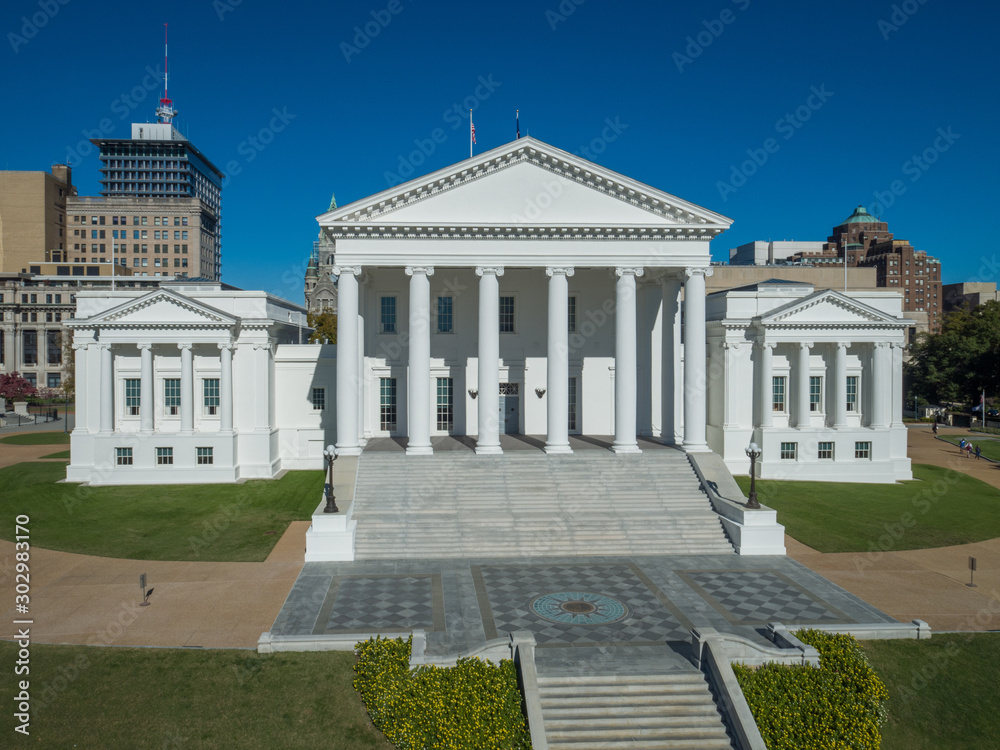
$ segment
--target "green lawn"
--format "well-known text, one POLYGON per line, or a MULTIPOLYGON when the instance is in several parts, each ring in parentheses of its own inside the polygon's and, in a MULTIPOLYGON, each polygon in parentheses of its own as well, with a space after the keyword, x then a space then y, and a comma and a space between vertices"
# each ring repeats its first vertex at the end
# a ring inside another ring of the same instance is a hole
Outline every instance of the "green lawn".
POLYGON ((46 455, 41 458, 49 459, 71 459, 71 451, 62 451, 46 455))
MULTIPOLYGON (((330 750, 389 750, 393 748, 372 724, 352 684, 354 656, 353 652, 285 653, 262 656, 246 650, 208 650, 107 648, 32 644, 30 674, 33 713, 29 739, 14 735, 10 709, 5 720, 6 747, 21 744, 47 748, 262 748, 326 748, 330 750)), ((14 672, 0 682, 0 701, 7 707, 14 706, 14 672)), ((0 644, 0 663, 13 666, 18 651, 13 643, 4 642, 0 644)))
POLYGON ((308 520, 320 499, 324 480, 322 471, 293 471, 278 480, 254 480, 241 485, 176 485, 105 487, 90 487, 56 481, 65 478, 66 466, 60 463, 27 462, 0 469, 0 517, 9 520, 0 525, 0 538, 11 540, 14 530, 10 520, 20 513, 30 515, 31 541, 34 546, 83 554, 151 560, 263 561, 292 520, 308 520))
MULTIPOLYGON (((914 464, 913 473, 916 481, 891 485, 764 480, 756 482, 759 501, 778 511, 778 520, 793 538, 822 552, 847 552, 917 549, 956 545, 1000 537, 1000 490, 981 481, 942 467, 914 464)), ((749 489, 749 477, 736 477, 745 494, 749 489)))
POLYGON ((1000 692, 996 687, 996 676, 1000 670, 1000 634, 983 633, 979 634, 936 634, 929 640, 862 641, 863 650, 889 690, 888 720, 883 729, 882 750, 995 750, 1000 736, 1000 692))
POLYGON ((65 432, 29 432, 10 436, 4 438, 0 438, 0 443, 4 444, 19 445, 43 445, 70 444, 70 434, 65 432))
MULTIPOLYGON (((973 444, 975 450, 976 445, 980 446, 982 456, 996 461, 1000 461, 1000 440, 982 435, 983 436, 975 435, 971 437, 973 444)), ((958 451, 957 447, 963 437, 970 440, 969 436, 947 434, 939 436, 944 440, 956 446, 955 453, 957 457, 958 451)))

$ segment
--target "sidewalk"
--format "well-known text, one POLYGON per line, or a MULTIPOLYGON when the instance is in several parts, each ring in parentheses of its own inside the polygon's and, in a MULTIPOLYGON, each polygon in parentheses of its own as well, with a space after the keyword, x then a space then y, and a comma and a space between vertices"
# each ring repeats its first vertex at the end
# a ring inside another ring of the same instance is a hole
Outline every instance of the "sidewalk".
MULTIPOLYGON (((787 555, 900 621, 923 619, 935 630, 1000 630, 1000 538, 961 546, 895 552, 821 553, 786 536, 787 555), (965 586, 969 581, 968 559, 971 555, 977 558, 976 589, 965 586)), ((932 464, 956 470, 1000 488, 1000 465, 959 456, 957 447, 935 439, 929 427, 925 429, 916 428, 908 430, 908 451, 913 463, 932 464)), ((940 434, 969 434, 966 429, 944 428, 940 434)))

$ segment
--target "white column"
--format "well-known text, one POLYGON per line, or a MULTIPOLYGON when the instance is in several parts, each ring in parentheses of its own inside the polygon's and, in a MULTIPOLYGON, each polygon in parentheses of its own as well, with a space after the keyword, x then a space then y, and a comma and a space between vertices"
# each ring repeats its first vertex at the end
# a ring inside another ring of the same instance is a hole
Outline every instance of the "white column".
POLYGON ((152 432, 154 428, 154 381, 152 347, 152 343, 138 343, 138 347, 140 351, 140 432, 152 432))
POLYGON ((840 342, 835 345, 835 350, 833 374, 834 421, 832 427, 837 428, 843 428, 847 426, 846 392, 846 360, 848 344, 844 342, 840 342))
POLYGON ((181 352, 181 376, 180 380, 181 402, 181 433, 193 432, 193 409, 194 403, 193 380, 193 360, 192 343, 182 343, 177 345, 181 352))
POLYGON ((478 434, 476 453, 482 455, 498 455, 502 453, 499 441, 499 290, 498 278, 505 272, 502 267, 476 267, 476 274, 480 276, 479 291, 479 340, 478 363, 478 434))
POLYGON ((572 453, 569 443, 568 432, 568 278, 574 274, 574 268, 551 268, 546 268, 546 273, 549 277, 548 292, 547 401, 547 441, 545 447, 545 453, 572 453))
POLYGON ((112 348, 110 343, 102 343, 98 345, 100 352, 101 377, 100 392, 100 432, 105 433, 113 432, 114 426, 113 418, 114 412, 113 404, 114 400, 114 377, 112 348))
POLYGON ((903 353, 904 343, 891 343, 891 372, 890 377, 892 385, 891 412, 891 427, 903 427, 903 394, 902 390, 903 380, 903 353))
POLYGON ((706 439, 706 423, 707 419, 706 396, 707 389, 706 360, 705 278, 712 275, 712 268, 687 268, 684 292, 684 445, 687 452, 705 452, 709 450, 706 439))
POLYGON ((219 343, 220 355, 220 388, 219 392, 220 404, 220 432, 233 432, 233 383, 232 360, 232 343, 219 343))
POLYGON ((336 365, 337 381, 337 438, 336 449, 338 454, 356 456, 361 454, 358 424, 360 402, 359 361, 359 327, 358 278, 361 273, 361 267, 334 267, 331 272, 338 277, 337 361, 336 365))
POLYGON ((796 369, 795 402, 795 426, 800 429, 808 427, 810 423, 810 350, 813 344, 806 342, 799 342, 798 347, 796 369))
POLYGON ((75 422, 74 431, 79 430, 83 432, 88 432, 87 413, 87 407, 90 397, 88 392, 89 382, 87 371, 88 366, 87 357, 87 344, 73 343, 75 361, 74 366, 75 392, 74 396, 75 408, 75 422))
MULTIPOLYGON (((884 356, 885 352, 885 342, 873 342, 872 347, 872 366, 869 378, 863 384, 868 396, 867 400, 870 410, 867 421, 870 427, 886 427, 888 422, 886 417, 887 395, 885 387, 886 383, 885 377, 886 371, 884 356)), ((859 404, 864 404, 865 400, 859 398, 859 404)))
POLYGON ((763 428, 770 428, 773 423, 773 350, 776 344, 769 342, 758 342, 759 366, 760 415, 759 426, 763 428))
POLYGON ((616 290, 615 373, 615 433, 612 450, 617 453, 640 453, 636 439, 636 384, 637 378, 636 365, 637 331, 636 278, 643 275, 644 268, 617 267, 615 271, 617 277, 616 290))
POLYGON ((668 274, 661 279, 662 297, 661 332, 662 344, 661 367, 661 411, 662 417, 661 442, 670 445, 677 443, 679 416, 676 409, 677 363, 680 353, 680 334, 679 307, 681 280, 677 275, 668 274))
POLYGON ((433 453, 430 441, 430 291, 429 278, 434 272, 433 267, 406 267, 405 272, 410 277, 409 310, 409 344, 408 391, 408 440, 406 455, 429 455, 433 453))

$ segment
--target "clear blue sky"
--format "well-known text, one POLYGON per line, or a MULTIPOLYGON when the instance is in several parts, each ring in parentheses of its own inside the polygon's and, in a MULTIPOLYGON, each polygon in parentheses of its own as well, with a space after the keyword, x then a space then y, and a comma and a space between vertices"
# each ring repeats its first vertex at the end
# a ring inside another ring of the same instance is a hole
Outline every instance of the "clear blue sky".
POLYGON ((522 132, 574 153, 587 149, 598 163, 735 219, 732 228, 713 242, 713 257, 725 260, 729 248, 754 239, 821 240, 861 202, 871 211, 881 193, 881 213, 893 233, 942 260, 944 281, 997 280, 998 96, 995 35, 1000 13, 994 4, 934 1, 813 3, 728 0, 694 3, 622 3, 605 0, 487 3, 415 0, 280 4, 254 0, 180 0, 165 4, 71 0, 6 0, 0 12, 0 95, 5 115, 0 121, 0 169, 42 170, 71 158, 81 194, 98 194, 98 158, 71 152, 108 118, 115 137, 128 137, 130 121, 152 121, 160 87, 146 92, 147 71, 162 65, 162 23, 170 22, 170 89, 180 129, 231 178, 223 192, 223 280, 245 288, 263 288, 301 303, 304 266, 332 192, 342 205, 386 188, 422 140, 430 155, 413 170, 416 177, 468 156, 467 106, 474 106, 479 151, 513 140, 515 108, 520 108, 522 132), (440 127, 444 143, 429 140, 440 127))

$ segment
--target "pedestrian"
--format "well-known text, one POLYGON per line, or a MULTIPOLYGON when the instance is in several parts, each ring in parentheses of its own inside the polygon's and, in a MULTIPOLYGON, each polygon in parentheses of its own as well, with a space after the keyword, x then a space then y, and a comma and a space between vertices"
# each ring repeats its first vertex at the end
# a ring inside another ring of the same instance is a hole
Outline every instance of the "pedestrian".
POLYGON ((981 455, 981 450, 980 445, 977 444, 975 447, 975 456, 977 460, 979 460, 981 455))
POLYGON ((935 437, 938 435, 938 424, 936 420, 933 424, 932 430, 935 437))
POLYGON ((965 447, 966 455, 967 458, 971 458, 972 454, 972 444, 970 440, 969 442, 967 442, 965 447))
POLYGON ((960 454, 964 454, 966 443, 966 441, 964 437, 960 439, 959 447, 960 453, 960 454))

